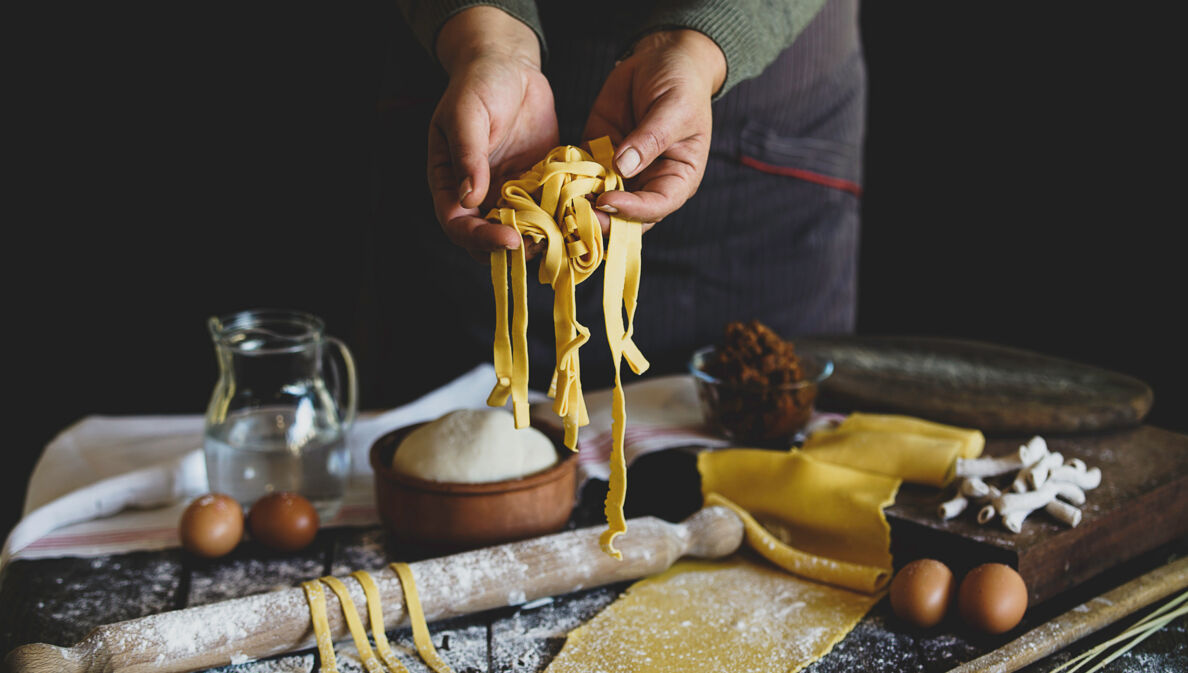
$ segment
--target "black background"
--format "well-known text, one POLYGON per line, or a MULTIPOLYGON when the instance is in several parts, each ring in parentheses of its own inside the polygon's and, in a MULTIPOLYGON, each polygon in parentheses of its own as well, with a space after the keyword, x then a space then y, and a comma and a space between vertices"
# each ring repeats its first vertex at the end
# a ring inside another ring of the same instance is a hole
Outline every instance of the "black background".
MULTIPOLYGON (((398 403, 367 370, 369 329, 360 307, 367 282, 359 261, 373 210, 377 113, 396 10, 384 2, 355 3, 108 3, 5 8, 5 133, 4 320, 7 395, 3 406, 5 488, 0 496, 0 531, 7 531, 19 515, 28 475, 42 448, 57 432, 87 414, 202 413, 217 375, 205 322, 206 316, 261 306, 297 307, 325 317, 329 330, 360 350, 364 409, 398 403)), ((862 333, 957 336, 1021 347, 1135 375, 1156 391, 1150 423, 1188 432, 1184 345, 1183 168, 1182 38, 1160 3, 1122 9, 1115 3, 957 3, 939 1, 866 3, 861 12, 870 83, 858 330, 862 333)))

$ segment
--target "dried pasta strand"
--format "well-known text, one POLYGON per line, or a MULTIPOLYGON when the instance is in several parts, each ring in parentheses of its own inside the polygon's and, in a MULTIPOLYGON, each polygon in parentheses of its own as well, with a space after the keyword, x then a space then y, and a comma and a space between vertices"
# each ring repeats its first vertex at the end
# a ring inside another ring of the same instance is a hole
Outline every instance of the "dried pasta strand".
POLYGON ((345 584, 337 578, 332 576, 321 577, 321 582, 325 583, 337 596, 350 633, 365 669, 370 673, 384 673, 383 667, 372 649, 354 603, 345 584))
POLYGON ((416 648, 422 660, 437 673, 454 673, 437 652, 432 642, 419 599, 412 571, 408 564, 398 562, 389 564, 398 577, 401 583, 416 648))
POLYGON ((359 582, 365 593, 373 637, 379 656, 393 673, 408 673, 406 668, 401 664, 392 651, 385 632, 380 594, 377 586, 370 574, 365 571, 356 571, 350 574, 359 582))
POLYGON ((1165 603, 1164 605, 1130 627, 1120 634, 1082 653, 1050 671, 1054 673, 1067 669, 1067 673, 1073 673, 1110 648, 1124 641, 1130 640, 1085 673, 1093 673, 1127 652, 1143 640, 1176 619, 1188 613, 1188 606, 1182 606, 1188 599, 1188 590, 1165 603))
POLYGON ((311 580, 302 583, 303 588, 310 608, 310 614, 318 650, 321 670, 327 673, 338 673, 337 665, 327 615, 325 597, 321 583, 317 580, 311 580))
MULTIPOLYGON (((554 399, 553 409, 563 420, 566 447, 576 451, 578 428, 590 423, 581 389, 579 350, 588 340, 590 331, 576 320, 575 286, 590 276, 604 260, 603 311, 615 374, 612 407, 611 475, 605 508, 608 528, 599 539, 604 552, 621 559, 613 540, 627 529, 622 510, 626 491, 626 469, 624 449, 626 414, 620 367, 623 358, 637 375, 648 369, 648 363, 632 339, 641 268, 642 224, 611 215, 610 241, 604 252, 601 229, 587 196, 624 188, 622 179, 613 166, 614 148, 607 136, 589 142, 590 153, 573 146, 557 147, 527 173, 503 185, 499 206, 486 216, 516 230, 521 236, 536 243, 546 242, 538 273, 538 281, 554 289, 553 313, 556 359, 548 395, 554 399)), ((493 359, 498 381, 487 402, 493 406, 505 405, 510 391, 517 428, 528 426, 527 382, 525 244, 510 252, 514 314, 510 327, 507 318, 507 252, 497 251, 490 256, 496 309, 496 328, 493 359)))

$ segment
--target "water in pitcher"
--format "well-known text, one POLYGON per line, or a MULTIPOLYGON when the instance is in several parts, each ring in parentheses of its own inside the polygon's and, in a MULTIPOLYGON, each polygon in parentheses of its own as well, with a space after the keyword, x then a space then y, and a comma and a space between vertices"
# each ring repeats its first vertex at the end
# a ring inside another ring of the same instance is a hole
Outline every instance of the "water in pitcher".
POLYGON ((219 425, 208 428, 205 438, 205 453, 209 482, 240 502, 246 509, 261 496, 276 491, 300 492, 313 504, 323 522, 329 521, 337 511, 342 499, 349 471, 350 454, 336 419, 314 419, 315 413, 309 405, 293 407, 266 407, 233 412, 219 425))

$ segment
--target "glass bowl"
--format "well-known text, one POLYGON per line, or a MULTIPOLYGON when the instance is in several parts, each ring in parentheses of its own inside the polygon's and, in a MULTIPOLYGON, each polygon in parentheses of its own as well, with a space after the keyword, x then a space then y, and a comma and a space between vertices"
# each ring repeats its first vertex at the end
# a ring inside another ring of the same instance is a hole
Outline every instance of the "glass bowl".
POLYGON ((738 442, 751 442, 762 444, 781 443, 785 448, 807 424, 813 412, 819 385, 833 373, 832 360, 797 355, 805 378, 799 381, 777 385, 738 384, 718 379, 704 370, 716 348, 708 346, 695 351, 689 363, 689 370, 695 381, 704 418, 708 424, 729 439, 738 442))

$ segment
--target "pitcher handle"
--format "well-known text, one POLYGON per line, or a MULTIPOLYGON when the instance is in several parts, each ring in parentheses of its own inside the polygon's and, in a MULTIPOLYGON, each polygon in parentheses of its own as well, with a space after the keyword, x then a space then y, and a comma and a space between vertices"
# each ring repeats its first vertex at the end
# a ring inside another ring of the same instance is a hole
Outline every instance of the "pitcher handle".
MULTIPOLYGON (((344 432, 352 427, 357 415, 358 386, 355 363, 352 355, 344 342, 332 336, 326 336, 326 341, 336 346, 345 366, 346 374, 347 402, 344 413, 342 401, 336 398, 335 402, 339 405, 341 422, 344 432)), ((342 383, 336 363, 333 367, 338 384, 342 383)))

